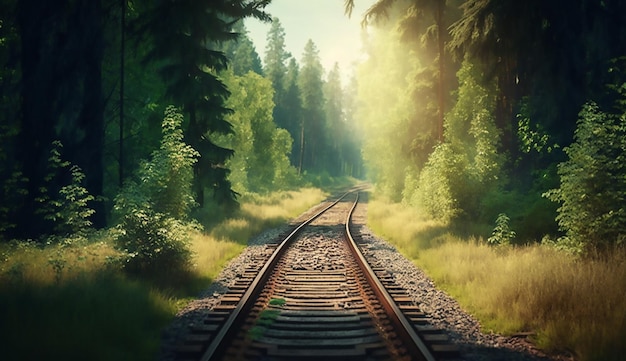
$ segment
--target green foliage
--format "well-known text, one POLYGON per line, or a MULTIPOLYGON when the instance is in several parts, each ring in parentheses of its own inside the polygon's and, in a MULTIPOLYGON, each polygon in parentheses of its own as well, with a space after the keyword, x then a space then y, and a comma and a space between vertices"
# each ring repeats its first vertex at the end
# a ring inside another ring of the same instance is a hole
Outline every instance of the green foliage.
POLYGON ((48 174, 44 179, 47 186, 40 189, 41 195, 35 199, 41 204, 37 212, 43 215, 43 218, 54 223, 54 231, 58 236, 86 237, 86 233, 93 223, 89 219, 95 212, 88 204, 96 199, 83 186, 85 176, 80 168, 61 158, 62 143, 54 140, 48 161, 48 174), (70 178, 69 184, 63 185, 56 192, 54 187, 62 182, 68 171, 70 178))
POLYGON ((193 178, 193 167, 199 155, 192 147, 184 143, 181 127, 184 118, 172 105, 166 109, 162 125, 162 138, 160 148, 152 153, 151 160, 143 162, 138 170, 136 180, 130 180, 126 185, 123 191, 116 198, 115 210, 123 214, 130 213, 130 209, 147 207, 176 219, 186 219, 189 213, 195 204, 191 189, 191 182, 193 178))
POLYGON ((492 232, 492 236, 487 239, 488 244, 501 246, 502 245, 509 245, 516 234, 515 231, 511 230, 509 225, 510 219, 505 213, 500 213, 496 220, 496 225, 492 232))
POLYGON ((125 269, 131 273, 149 275, 182 271, 189 268, 192 254, 189 248, 190 234, 194 227, 190 224, 155 211, 149 208, 137 209, 133 212, 125 215, 119 227, 120 234, 117 241, 118 247, 127 253, 125 269))
POLYGON ((194 226, 187 222, 189 213, 195 204, 192 194, 191 184, 193 177, 193 165, 199 155, 193 148, 184 143, 181 127, 184 118, 172 105, 166 109, 162 126, 163 136, 160 149, 154 152, 150 161, 143 162, 137 173, 137 179, 129 181, 115 200, 114 209, 120 219, 117 245, 128 254, 126 269, 132 272, 149 274, 160 271, 183 269, 189 265, 191 253, 188 247, 189 233, 194 226))
POLYGON ((277 127, 272 118, 273 100, 273 89, 270 81, 255 73, 249 72, 243 76, 236 76, 229 71, 222 74, 224 81, 232 93, 226 104, 235 111, 225 118, 233 125, 234 134, 212 137, 216 144, 235 150, 234 156, 228 160, 226 164, 231 170, 229 178, 237 192, 266 192, 272 189, 283 189, 293 184, 296 179, 295 169, 291 166, 288 158, 291 150, 292 139, 287 131, 277 127))
POLYGON ((393 22, 384 27, 373 33, 369 45, 369 59, 358 67, 357 98, 358 109, 354 117, 360 124, 363 139, 362 154, 369 178, 375 183, 378 191, 396 201, 401 201, 404 194, 406 202, 410 200, 415 189, 405 186, 404 179, 418 179, 420 170, 433 148, 432 127, 434 103, 423 90, 427 88, 432 90, 433 83, 418 76, 425 74, 420 53, 412 52, 414 44, 401 43, 400 34, 393 30, 393 22))
POLYGON ((522 152, 527 153, 535 152, 539 154, 544 152, 551 153, 555 148, 559 148, 557 144, 549 144, 551 140, 549 135, 545 130, 540 123, 533 124, 530 115, 531 111, 528 98, 522 100, 520 111, 517 115, 518 123, 518 128, 517 132, 520 144, 520 148, 522 152))
POLYGON ((325 132, 325 125, 326 121, 324 109, 325 104, 325 100, 323 92, 323 76, 324 70, 321 64, 318 50, 313 41, 309 39, 305 46, 302 58, 302 66, 299 76, 298 83, 301 95, 302 103, 302 114, 304 138, 303 170, 314 171, 321 171, 326 167, 328 158, 327 138, 325 132))
POLYGON ((232 154, 232 150, 218 146, 211 141, 209 134, 228 134, 233 130, 224 117, 232 111, 224 106, 229 92, 218 76, 218 72, 226 70, 229 60, 217 45, 223 42, 236 39, 238 34, 232 31, 235 21, 246 17, 254 17, 261 20, 268 20, 269 16, 262 11, 268 3, 266 0, 238 1, 217 0, 206 2, 191 0, 176 1, 156 1, 145 18, 145 27, 154 40, 148 58, 160 65, 159 73, 167 84, 166 95, 189 114, 186 138, 189 144, 202 155, 194 165, 194 186, 195 196, 200 205, 204 205, 204 189, 209 189, 216 203, 232 208, 236 206, 235 195, 227 178, 229 170, 223 165, 232 154), (167 26, 163 26, 163 19, 170 19, 167 26))
POLYGON ((433 218, 446 222, 450 221, 458 216, 462 210, 459 208, 456 191, 460 190, 465 178, 464 171, 466 168, 466 160, 460 155, 455 153, 449 144, 445 143, 436 147, 424 168, 420 174, 418 185, 419 192, 417 198, 419 202, 429 213, 433 218))
POLYGON ((557 219, 560 227, 565 233, 569 243, 575 245, 584 245, 584 248, 603 248, 611 245, 622 244, 626 239, 626 114, 617 115, 604 112, 595 104, 591 102, 585 105, 580 113, 574 143, 564 149, 569 159, 558 166, 558 173, 560 177, 560 187, 544 193, 550 200, 560 203, 557 219))
POLYGON ((502 180, 501 170, 504 159, 498 152, 500 133, 495 126, 494 113, 495 109, 494 86, 489 84, 485 85, 480 83, 481 74, 477 67, 466 60, 458 73, 459 86, 457 102, 446 118, 445 129, 446 142, 437 146, 421 173, 418 184, 418 198, 428 211, 435 217, 450 220, 461 216, 475 218, 480 214, 481 200, 488 194, 497 190, 502 180))

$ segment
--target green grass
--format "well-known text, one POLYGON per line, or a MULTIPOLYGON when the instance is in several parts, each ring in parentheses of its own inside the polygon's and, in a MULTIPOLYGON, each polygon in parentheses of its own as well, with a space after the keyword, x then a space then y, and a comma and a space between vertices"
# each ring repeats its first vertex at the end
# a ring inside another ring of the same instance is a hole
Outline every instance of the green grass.
POLYGON ((79 242, 64 246, 56 245, 42 246, 26 243, 0 244, 0 336, 3 346, 1 352, 3 360, 47 359, 78 360, 154 360, 158 351, 162 329, 170 323, 177 311, 181 309, 215 278, 225 264, 243 250, 249 238, 267 229, 296 216, 325 198, 325 193, 315 187, 297 191, 281 192, 263 196, 245 196, 241 208, 232 218, 221 221, 210 232, 192 234, 191 247, 195 255, 193 269, 183 274, 170 274, 166 272, 159 277, 131 278, 120 272, 120 264, 114 260, 119 254, 113 247, 111 237, 105 232, 89 241, 79 242))
POLYGON ((426 271, 440 287, 457 299, 463 307, 479 319, 484 330, 508 334, 523 331, 535 332, 534 341, 544 350, 573 352, 580 360, 621 360, 626 351, 626 253, 619 252, 599 258, 581 259, 538 244, 514 247, 490 247, 481 239, 457 236, 447 231, 445 226, 419 215, 419 211, 381 200, 370 201, 368 221, 373 230, 395 244, 404 255, 426 271))

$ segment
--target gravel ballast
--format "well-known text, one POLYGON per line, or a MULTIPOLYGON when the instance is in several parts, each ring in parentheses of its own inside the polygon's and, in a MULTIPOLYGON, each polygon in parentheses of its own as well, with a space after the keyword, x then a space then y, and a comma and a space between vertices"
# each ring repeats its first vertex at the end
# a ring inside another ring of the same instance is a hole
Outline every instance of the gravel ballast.
MULTIPOLYGON (((365 225, 367 208, 367 202, 357 208, 353 220, 353 232, 359 232, 363 242, 377 260, 386 265, 388 272, 392 274, 397 285, 406 289, 416 303, 429 317, 433 326, 445 330, 452 341, 460 347, 462 360, 512 360, 516 361, 547 360, 574 360, 563 355, 549 356, 537 349, 522 334, 518 337, 508 337, 496 334, 480 332, 480 322, 462 309, 456 300, 437 288, 435 284, 427 275, 398 252, 393 245, 378 237, 365 225)), ((163 331, 160 360, 175 360, 175 346, 186 336, 190 325, 200 323, 210 310, 218 303, 220 298, 243 272, 253 255, 263 250, 266 245, 288 229, 287 225, 266 231, 249 241, 249 245, 240 255, 229 262, 212 284, 193 301, 180 311, 168 328, 163 331)))

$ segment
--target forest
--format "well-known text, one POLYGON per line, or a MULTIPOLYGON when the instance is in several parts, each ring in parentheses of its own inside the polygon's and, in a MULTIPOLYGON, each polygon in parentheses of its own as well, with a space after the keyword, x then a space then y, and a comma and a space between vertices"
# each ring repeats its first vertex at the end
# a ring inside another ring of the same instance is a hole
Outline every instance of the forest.
MULTIPOLYGON (((136 323, 156 325, 147 335, 142 328, 128 330, 118 340, 140 338, 143 345, 126 359, 153 359, 158 345, 158 330, 242 248, 250 236, 287 220, 323 198, 322 188, 356 182, 371 182, 374 196, 369 223, 446 285, 461 298, 467 291, 440 267, 456 253, 486 252, 482 257, 505 262, 527 251, 545 255, 513 269, 547 267, 540 277, 553 272, 551 260, 560 259, 575 270, 605 270, 608 278, 590 279, 582 293, 600 295, 589 302, 594 308, 603 302, 607 328, 592 329, 600 336, 582 346, 574 346, 588 325, 578 322, 572 336, 567 334, 576 312, 564 309, 558 324, 525 318, 523 310, 513 316, 497 308, 482 315, 496 332, 538 330, 537 344, 549 350, 570 352, 584 360, 618 359, 626 331, 626 306, 620 296, 626 292, 626 41, 626 3, 619 0, 552 1, 462 0, 378 0, 362 15, 352 11, 359 0, 344 0, 346 17, 361 17, 366 56, 347 83, 339 65, 324 70, 315 42, 302 43, 303 54, 289 54, 281 21, 266 10, 272 0, 48 0, 1 0, 0 5, 0 297, 1 338, 14 345, 9 354, 25 347, 19 336, 39 322, 52 335, 61 322, 69 329, 65 339, 80 339, 82 333, 110 320, 139 317, 136 323), (33 311, 53 308, 60 315, 94 301, 102 291, 121 304, 130 297, 136 300, 118 309, 102 304, 101 318, 84 327, 33 311), (266 49, 256 49, 244 25, 251 18, 270 23, 266 49), (406 241, 397 232, 422 224, 406 241), (407 217, 400 228, 389 221, 396 214, 407 217), (514 325, 497 324, 508 317, 514 325), (63 305, 75 297, 75 306, 63 305), (428 264, 427 257, 442 263, 428 264)), ((80 341, 52 340, 49 354, 31 354, 32 358, 64 354, 80 341)), ((100 347, 110 351, 103 359, 121 359, 106 339, 100 347)), ((468 296, 469 309, 483 307, 468 296)), ((555 283, 541 277, 542 287, 555 283)))

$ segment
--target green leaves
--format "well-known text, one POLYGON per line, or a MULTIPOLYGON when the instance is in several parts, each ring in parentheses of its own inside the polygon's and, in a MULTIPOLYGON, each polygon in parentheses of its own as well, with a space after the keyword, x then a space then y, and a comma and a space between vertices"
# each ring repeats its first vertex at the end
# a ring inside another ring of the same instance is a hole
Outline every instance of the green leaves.
POLYGON ((118 226, 119 234, 117 244, 127 255, 126 269, 134 273, 150 274, 163 270, 181 270, 189 265, 191 254, 188 246, 190 230, 198 226, 187 221, 189 213, 195 204, 192 194, 191 185, 193 178, 193 165, 200 154, 184 142, 181 127, 183 117, 174 106, 168 106, 162 124, 163 137, 159 149, 153 153, 150 161, 143 162, 134 180, 129 181, 115 200, 114 209, 121 221, 118 226))
POLYGON ((487 239, 487 242, 491 245, 496 245, 501 246, 510 244, 512 239, 516 237, 516 232, 510 229, 509 223, 510 219, 505 213, 500 213, 496 220, 496 225, 492 232, 492 236, 487 239))
POLYGON ((419 200, 434 217, 448 221, 460 216, 474 216, 480 213, 480 201, 488 194, 496 190, 500 181, 504 159, 498 152, 500 141, 500 133, 495 125, 495 90, 492 84, 482 84, 480 71, 470 62, 466 60, 458 73, 460 85, 457 102, 451 111, 446 115, 445 142, 436 147, 420 175, 418 186, 419 200))
POLYGON ((234 133, 226 136, 214 136, 213 139, 217 144, 234 149, 235 153, 233 157, 228 160, 227 165, 231 170, 230 179, 235 190, 239 192, 262 192, 287 186, 295 179, 295 169, 290 166, 288 157, 291 150, 292 139, 286 130, 278 128, 272 119, 273 100, 273 89, 270 81, 253 72, 249 72, 243 76, 236 76, 229 71, 223 74, 224 79, 232 93, 226 104, 235 111, 227 116, 227 120, 233 125, 234 133))
POLYGON ((588 102, 581 111, 574 143, 564 149, 569 159, 559 165, 558 172, 561 179, 559 188, 543 193, 545 197, 560 204, 557 219, 560 227, 565 233, 570 243, 583 245, 588 249, 605 247, 609 245, 622 243, 626 238, 626 126, 626 114, 619 115, 603 112, 594 102, 588 102))
POLYGON ((48 162, 48 172, 44 179, 46 186, 40 189, 41 194, 36 199, 41 205, 36 212, 42 214, 44 219, 53 223, 53 229, 56 235, 64 237, 86 237, 86 232, 92 225, 90 218, 95 212, 90 206, 90 202, 94 201, 95 197, 88 192, 84 185, 85 175, 79 167, 61 158, 61 154, 63 146, 60 141, 53 141, 48 162), (66 178, 69 171, 70 183, 60 185, 60 189, 54 187, 59 184, 61 179, 66 178))

